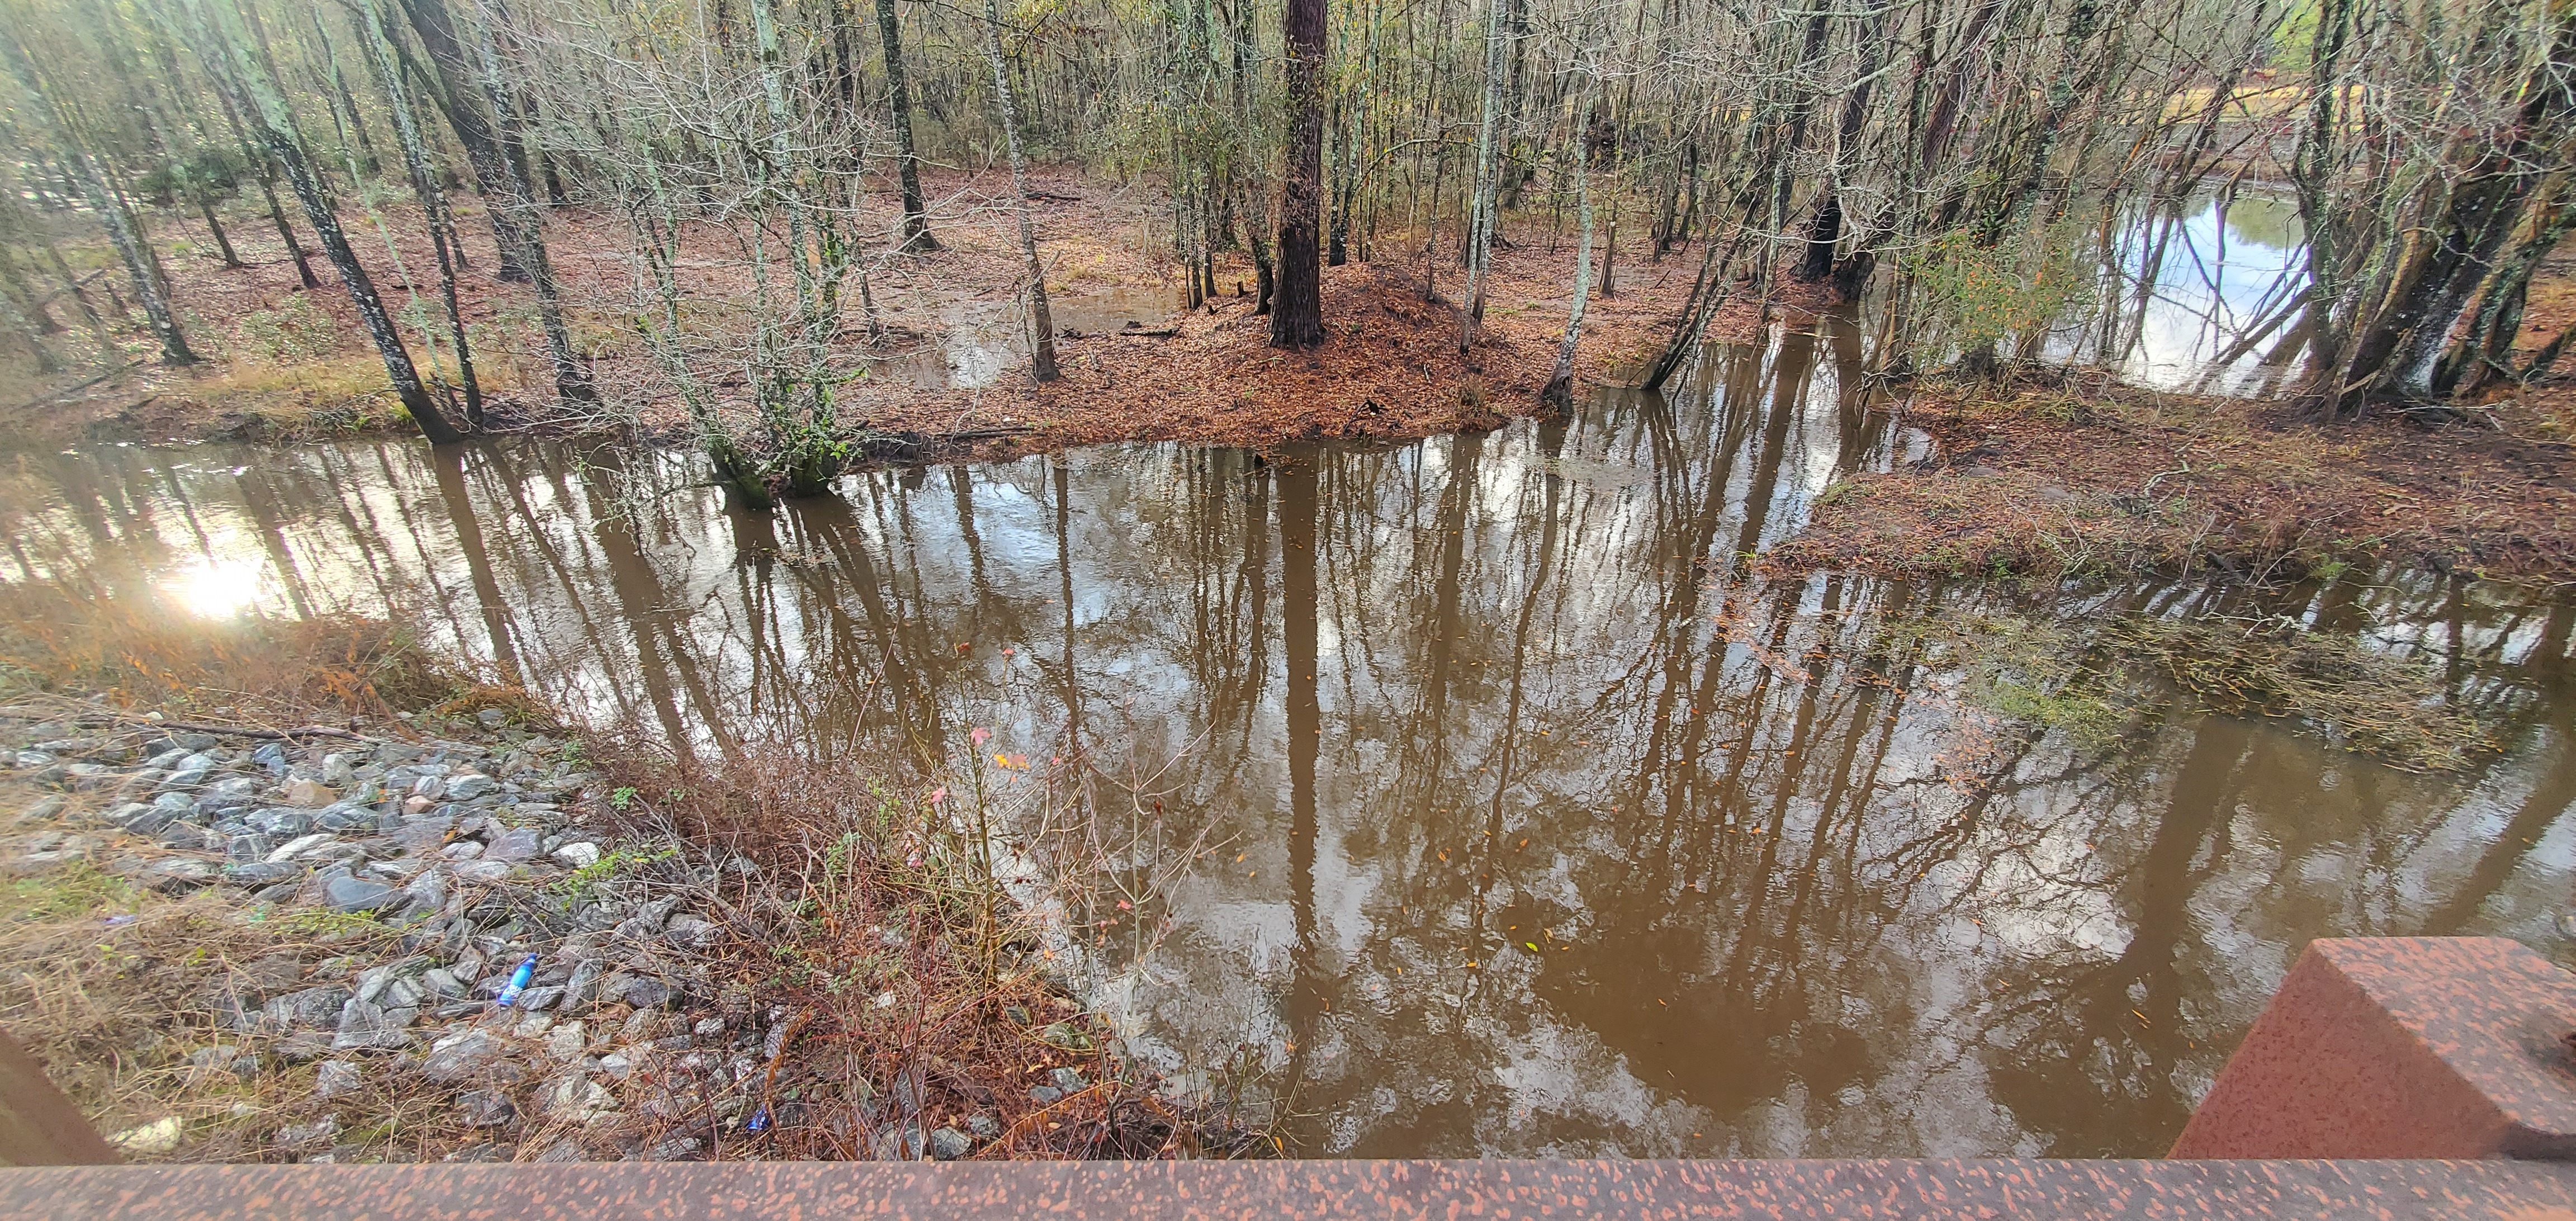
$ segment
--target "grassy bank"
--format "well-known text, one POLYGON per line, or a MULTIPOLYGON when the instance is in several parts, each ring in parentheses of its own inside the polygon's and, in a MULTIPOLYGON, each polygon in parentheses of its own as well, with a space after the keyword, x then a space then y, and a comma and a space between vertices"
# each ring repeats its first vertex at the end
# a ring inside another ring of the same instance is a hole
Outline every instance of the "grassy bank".
POLYGON ((1134 1079, 1098 1020, 1066 993, 1026 917, 992 881, 954 808, 900 774, 751 747, 718 764, 688 762, 564 726, 518 689, 484 682, 371 620, 200 622, 107 597, 17 586, 0 592, 0 787, 0 1021, 133 1159, 548 1160, 615 1158, 1156 1156, 1209 1151, 1200 1125, 1134 1079), (509 1008, 493 998, 531 958, 529 990, 509 1008))

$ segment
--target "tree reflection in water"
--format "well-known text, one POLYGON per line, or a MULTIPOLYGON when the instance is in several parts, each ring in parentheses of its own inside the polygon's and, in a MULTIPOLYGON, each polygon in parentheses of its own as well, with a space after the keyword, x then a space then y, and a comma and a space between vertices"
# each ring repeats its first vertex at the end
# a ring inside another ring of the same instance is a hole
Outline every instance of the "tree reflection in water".
POLYGON ((1794 531, 1831 480, 1920 452, 1857 383, 1858 335, 1829 318, 1756 349, 1721 350, 1672 398, 1602 391, 1572 419, 1382 449, 1304 448, 1272 456, 1163 446, 844 479, 842 498, 798 503, 777 519, 729 515, 687 457, 527 442, 438 450, 357 443, 253 454, 205 448, 57 456, 32 469, 60 493, 21 521, 7 567, 149 591, 153 574, 212 561, 256 567, 263 615, 387 610, 579 711, 652 729, 707 758, 780 737, 824 756, 941 761, 969 725, 996 729, 996 748, 1085 769, 1077 791, 1106 811, 1162 802, 1157 844, 1215 843, 1148 912, 1103 911, 1094 978, 1121 973, 1134 1053, 1171 1070, 1251 1063, 1301 1152, 1338 1155, 2157 1154, 2301 945, 2321 934, 2505 931, 2545 942, 2573 842, 2567 606, 2402 569, 2259 593, 2157 580, 2050 588, 1760 577, 1744 560, 1794 531), (1880 625, 1973 608, 2083 623, 2127 614, 2284 616, 2441 659, 2454 693, 2504 720, 2512 746, 2463 775, 2414 776, 2338 751, 2294 726, 2157 710, 2109 750, 2016 735, 1963 755, 1949 676, 1880 625), (1126 960, 1142 921, 1165 931, 1145 970, 1126 960), (1141 797, 1124 788, 1178 756, 1141 797))

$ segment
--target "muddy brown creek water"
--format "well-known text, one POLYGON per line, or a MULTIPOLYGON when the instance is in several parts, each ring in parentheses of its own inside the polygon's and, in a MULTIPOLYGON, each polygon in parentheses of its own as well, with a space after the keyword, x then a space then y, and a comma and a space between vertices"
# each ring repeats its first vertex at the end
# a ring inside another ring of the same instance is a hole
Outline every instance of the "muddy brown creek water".
POLYGON ((2157 1155, 2303 944, 2329 934, 2507 933, 2560 956, 2576 787, 2564 609, 2469 581, 2395 569, 2255 595, 2189 582, 1899 584, 1834 573, 1765 580, 1739 562, 1790 535, 1838 474, 1922 458, 1922 441, 1856 392, 1857 337, 1831 324, 1713 360, 1706 378, 1671 399, 1605 392, 1568 421, 1382 448, 1254 454, 1166 445, 847 477, 840 498, 790 505, 773 521, 728 514, 693 455, 506 440, 437 451, 398 439, 285 449, 113 448, 25 460, 49 501, 12 531, 11 579, 99 554, 101 579, 211 615, 391 614, 591 719, 639 725, 708 757, 766 737, 836 758, 941 757, 1004 788, 1087 762, 1088 797, 1113 829, 1094 890, 1068 897, 1077 978, 1123 1025, 1129 1052, 1186 1087, 1237 1088, 1281 1112, 1289 1147, 1308 1155, 2157 1155), (2416 774, 2343 750, 2302 724, 2151 707, 2112 744, 1997 730, 1935 665, 1886 661, 1885 623, 1969 609, 2079 626, 2125 615, 2294 620, 2436 664, 2450 697, 2495 710, 2505 745, 2457 772, 2416 774))

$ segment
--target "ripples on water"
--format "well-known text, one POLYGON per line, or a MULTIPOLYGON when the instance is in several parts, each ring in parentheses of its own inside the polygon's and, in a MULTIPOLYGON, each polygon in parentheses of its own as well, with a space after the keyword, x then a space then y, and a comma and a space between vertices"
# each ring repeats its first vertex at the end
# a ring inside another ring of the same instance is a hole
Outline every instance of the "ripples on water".
POLYGON ((792 505, 774 521, 728 516, 692 457, 506 441, 437 452, 398 440, 275 451, 115 448, 30 463, 56 497, 13 532, 13 579, 87 553, 118 558, 106 579, 214 614, 396 613, 588 716, 645 725, 708 755, 747 735, 785 735, 826 756, 950 755, 972 726, 998 731, 988 750, 1094 759, 1102 806, 1130 809, 1119 778, 1161 766, 1159 845, 1217 845, 1141 914, 1074 901, 1103 927, 1089 982, 1122 1011, 1135 1053, 1180 1075, 1219 1064, 1254 1070, 1300 1152, 1321 1155, 2156 1155, 2304 942, 2320 935, 2507 932, 2551 948, 2575 832, 2565 607, 2464 581, 2396 570, 2259 595, 2151 581, 2038 589, 1745 576, 1736 559, 1785 538, 1838 475, 1920 457, 1923 442, 1862 399, 1857 336, 1831 321, 1720 357, 1674 400, 1605 393, 1570 421, 1377 449, 1309 449, 1273 457, 1164 445, 847 478, 842 498, 792 505), (2462 775, 2410 775, 2334 749, 2286 724, 2164 712, 2113 751, 2080 751, 2054 736, 2010 745, 1973 784, 1948 769, 1961 723, 1940 673, 1872 660, 1874 623, 1967 608, 2085 621, 2118 614, 2284 616, 2439 660, 2457 697, 2505 709, 2510 747, 2462 775), (1125 960, 1137 919, 1170 923, 1148 961, 1125 960))

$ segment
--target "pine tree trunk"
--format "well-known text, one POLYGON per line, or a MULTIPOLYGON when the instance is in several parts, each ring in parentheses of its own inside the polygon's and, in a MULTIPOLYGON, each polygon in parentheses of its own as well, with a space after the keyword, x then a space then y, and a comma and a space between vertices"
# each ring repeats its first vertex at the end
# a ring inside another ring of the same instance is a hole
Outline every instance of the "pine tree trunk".
POLYGON ((1279 226, 1279 267, 1272 311, 1271 345, 1303 349, 1322 343, 1325 337, 1320 298, 1322 157, 1324 108, 1322 92, 1326 36, 1325 0, 1286 0, 1283 27, 1289 132, 1286 175, 1279 226))

